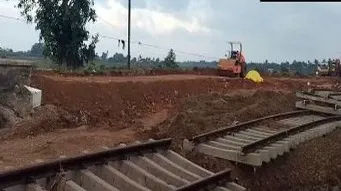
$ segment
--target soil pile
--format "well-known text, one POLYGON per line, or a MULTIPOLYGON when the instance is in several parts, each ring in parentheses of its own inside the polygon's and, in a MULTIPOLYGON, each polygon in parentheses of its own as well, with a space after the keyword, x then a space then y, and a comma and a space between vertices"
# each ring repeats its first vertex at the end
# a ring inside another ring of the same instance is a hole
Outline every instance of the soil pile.
POLYGON ((59 129, 81 126, 81 122, 79 118, 70 114, 66 111, 62 109, 52 105, 45 105, 33 110, 30 116, 23 119, 13 125, 8 132, 2 135, 1 138, 6 139, 10 139, 13 137, 20 138, 24 138, 28 136, 35 136, 44 133, 50 132, 59 129))
MULTIPOLYGON (((118 130, 133 126, 138 127, 143 126, 138 119, 144 118, 163 109, 168 109, 176 105, 181 104, 182 99, 203 94, 213 93, 226 94, 242 90, 265 90, 279 92, 292 92, 306 87, 307 81, 311 81, 311 79, 283 79, 267 78, 263 84, 256 84, 250 81, 241 79, 232 79, 215 76, 185 75, 145 76, 125 77, 113 77, 99 76, 85 77, 71 76, 67 77, 59 75, 45 75, 35 74, 32 78, 32 86, 43 90, 43 104, 50 104, 67 111, 71 114, 76 116, 93 128, 96 127, 118 130)), ((230 97, 226 96, 216 101, 219 105, 220 101, 225 107, 224 98, 231 104, 230 97)), ((237 111, 233 105, 230 105, 231 111, 235 111, 243 113, 244 105, 237 111)), ((259 107, 252 100, 247 103, 248 107, 259 107)), ((239 98, 232 100, 236 106, 243 96, 239 98)), ((271 109, 267 111, 263 114, 271 113, 271 109)), ((240 116, 237 112, 234 117, 240 116)))
POLYGON ((259 90, 246 90, 242 91, 235 91, 234 93, 228 94, 212 93, 184 99, 179 109, 173 115, 170 119, 146 133, 146 137, 151 135, 157 139, 171 137, 175 139, 177 144, 175 146, 177 151, 181 151, 181 141, 186 138, 190 138, 195 135, 217 129, 231 124, 265 116, 270 114, 279 113, 287 111, 292 111, 294 108, 294 104, 296 99, 294 93, 279 92, 259 90))

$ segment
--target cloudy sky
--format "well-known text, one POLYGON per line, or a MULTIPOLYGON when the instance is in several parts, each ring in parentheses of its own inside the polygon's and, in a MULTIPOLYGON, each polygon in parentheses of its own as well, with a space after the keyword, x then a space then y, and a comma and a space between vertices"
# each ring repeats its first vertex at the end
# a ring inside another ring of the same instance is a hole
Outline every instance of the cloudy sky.
MULTIPOLYGON (((139 56, 164 57, 170 47, 177 50, 177 56, 179 60, 202 60, 202 57, 186 54, 182 52, 205 55, 207 60, 213 60, 223 56, 227 49, 227 41, 236 40, 243 42, 246 57, 248 61, 263 61, 267 59, 271 61, 300 60, 307 60, 316 58, 341 57, 341 51, 341 27, 340 23, 341 13, 341 3, 261 3, 257 0, 132 0, 132 41, 140 42, 157 46, 157 48, 140 45, 136 43, 132 45, 132 56, 139 56)), ((98 16, 97 22, 88 26, 92 34, 98 33, 103 36, 125 39, 127 38, 127 0, 95 0, 95 6, 98 16)), ((17 50, 28 50, 32 44, 38 41, 39 31, 35 31, 34 26, 19 21, 7 19, 0 17, 0 46, 17 50)), ((97 48, 97 52, 107 51, 111 54, 118 52, 127 53, 119 48, 116 40, 101 38, 97 48)), ((0 0, 0 15, 21 17, 14 5, 13 1, 0 0)))

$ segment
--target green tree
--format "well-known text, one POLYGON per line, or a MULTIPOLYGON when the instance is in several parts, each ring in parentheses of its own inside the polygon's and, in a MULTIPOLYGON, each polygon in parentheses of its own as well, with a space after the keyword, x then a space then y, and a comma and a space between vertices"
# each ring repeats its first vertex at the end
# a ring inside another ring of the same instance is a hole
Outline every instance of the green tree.
POLYGON ((280 72, 283 73, 289 73, 289 69, 290 65, 289 62, 282 62, 280 65, 280 72))
POLYGON ((269 63, 267 59, 266 59, 264 63, 266 65, 270 64, 269 63))
POLYGON ((108 56, 108 51, 106 52, 102 52, 101 59, 103 60, 107 60, 108 56))
POLYGON ((173 49, 170 49, 170 50, 167 56, 165 57, 164 64, 166 68, 177 68, 179 67, 177 63, 176 62, 176 55, 173 49))
POLYGON ((42 57, 44 52, 44 43, 37 43, 33 44, 33 45, 29 53, 30 53, 31 56, 38 57, 42 57))
POLYGON ((89 22, 94 22, 96 18, 96 14, 93 8, 94 4, 93 0, 19 0, 18 6, 21 10, 21 14, 25 16, 27 21, 36 23, 36 29, 40 31, 40 38, 44 40, 45 44, 45 55, 51 58, 56 63, 60 65, 65 65, 69 67, 79 67, 93 58, 95 45, 98 40, 98 36, 93 37, 89 45, 84 42, 89 40, 89 33, 84 26, 89 22), (35 11, 34 17, 31 12, 35 11))

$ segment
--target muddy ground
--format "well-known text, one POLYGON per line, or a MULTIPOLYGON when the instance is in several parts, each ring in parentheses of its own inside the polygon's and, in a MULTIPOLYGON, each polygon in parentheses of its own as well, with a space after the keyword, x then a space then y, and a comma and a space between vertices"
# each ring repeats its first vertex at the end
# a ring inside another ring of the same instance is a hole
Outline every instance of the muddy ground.
POLYGON ((254 190, 298 190, 302 189, 311 190, 311 186, 325 188, 340 185, 340 173, 341 131, 336 132, 329 136, 311 141, 300 146, 296 150, 257 170, 255 175, 252 169, 242 166, 236 166, 226 161, 212 158, 195 153, 185 153, 181 147, 182 140, 191 136, 234 123, 294 109, 295 91, 309 88, 307 82, 313 85, 326 86, 338 85, 338 81, 334 79, 299 78, 295 79, 266 77, 264 84, 257 84, 240 79, 229 79, 215 76, 179 75, 125 77, 97 76, 93 77, 71 76, 52 74, 34 74, 31 85, 43 90, 43 106, 33 112, 29 118, 23 119, 10 130, 0 130, 0 170, 4 170, 53 159, 63 156, 70 156, 77 155, 83 152, 94 152, 103 149, 103 146, 113 147, 121 143, 127 143, 151 138, 155 139, 169 137, 174 138, 173 149, 195 162, 213 171, 218 171, 224 168, 234 168, 234 176, 239 178, 239 183, 254 190))

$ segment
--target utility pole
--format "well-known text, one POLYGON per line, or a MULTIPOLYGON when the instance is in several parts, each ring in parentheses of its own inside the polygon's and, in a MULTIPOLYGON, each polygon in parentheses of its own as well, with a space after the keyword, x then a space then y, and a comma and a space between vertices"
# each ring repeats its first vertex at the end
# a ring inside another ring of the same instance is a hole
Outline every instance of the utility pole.
POLYGON ((127 55, 128 59, 128 68, 130 71, 131 65, 130 67, 131 62, 130 64, 131 58, 130 50, 130 46, 131 42, 130 44, 131 28, 131 0, 128 0, 129 4, 128 2, 128 57, 127 55))

